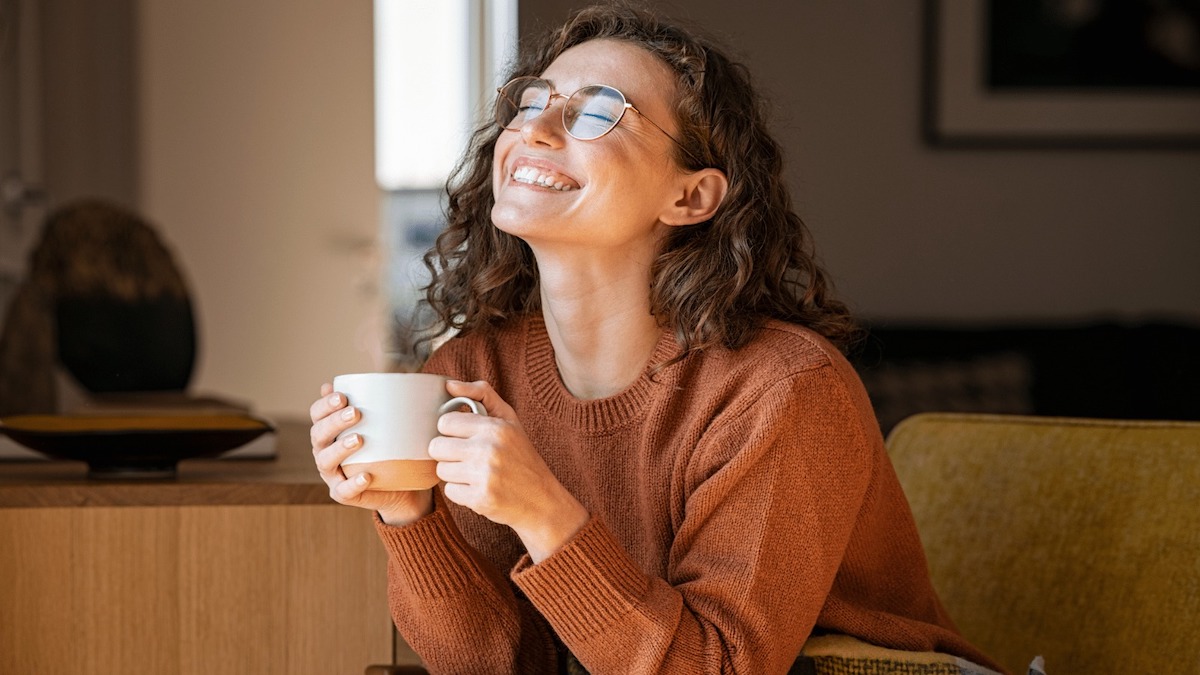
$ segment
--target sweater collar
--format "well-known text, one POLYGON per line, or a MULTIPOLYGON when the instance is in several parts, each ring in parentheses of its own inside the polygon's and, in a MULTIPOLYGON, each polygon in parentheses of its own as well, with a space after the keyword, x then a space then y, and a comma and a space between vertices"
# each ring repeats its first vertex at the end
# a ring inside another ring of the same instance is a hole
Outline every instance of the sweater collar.
POLYGON ((524 333, 525 353, 525 370, 532 393, 550 414, 582 433, 591 434, 602 434, 613 431, 630 423, 644 414, 652 397, 664 387, 673 388, 678 375, 678 363, 651 375, 652 367, 674 358, 681 350, 669 330, 663 330, 643 373, 624 390, 610 397, 588 400, 576 398, 563 384, 557 368, 554 352, 543 318, 535 313, 525 323, 524 333))

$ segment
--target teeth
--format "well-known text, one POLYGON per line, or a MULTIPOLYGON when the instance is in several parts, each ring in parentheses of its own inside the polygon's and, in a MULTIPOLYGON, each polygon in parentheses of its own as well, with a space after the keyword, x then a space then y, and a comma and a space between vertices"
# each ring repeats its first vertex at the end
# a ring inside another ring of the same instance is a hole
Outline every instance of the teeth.
POLYGON ((526 166, 517 169, 513 172, 512 177, 515 181, 527 184, 537 185, 543 187, 560 191, 569 191, 575 189, 574 186, 564 183, 561 178, 552 174, 544 173, 540 172, 536 167, 526 166))

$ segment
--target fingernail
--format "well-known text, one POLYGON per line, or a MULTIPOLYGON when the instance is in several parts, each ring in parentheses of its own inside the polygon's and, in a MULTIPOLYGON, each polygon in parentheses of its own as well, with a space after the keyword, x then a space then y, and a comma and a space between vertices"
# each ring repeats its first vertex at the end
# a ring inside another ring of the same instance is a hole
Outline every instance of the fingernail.
POLYGON ((369 481, 369 475, 365 473, 360 473, 355 477, 355 481, 357 485, 361 486, 365 486, 369 481))
POLYGON ((353 419, 355 412, 353 408, 346 408, 341 414, 341 418, 348 421, 353 419))
POLYGON ((343 439, 342 443, 344 447, 349 448, 356 447, 360 442, 360 438, 359 434, 350 434, 343 439))
POLYGON ((335 393, 329 397, 328 402, 330 406, 336 406, 340 405, 341 401, 340 394, 335 393))

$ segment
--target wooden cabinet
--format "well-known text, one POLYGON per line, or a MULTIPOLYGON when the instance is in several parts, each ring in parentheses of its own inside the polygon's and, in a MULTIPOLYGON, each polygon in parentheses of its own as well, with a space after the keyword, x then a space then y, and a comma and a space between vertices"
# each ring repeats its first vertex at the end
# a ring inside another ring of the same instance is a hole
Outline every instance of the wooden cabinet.
POLYGON ((63 463, 0 464, 0 675, 85 674, 361 674, 368 665, 393 662, 393 632, 386 602, 386 557, 367 512, 334 504, 313 469, 305 427, 284 424, 279 432, 277 460, 212 460, 183 462, 178 480, 146 482, 87 481, 83 464, 63 463))

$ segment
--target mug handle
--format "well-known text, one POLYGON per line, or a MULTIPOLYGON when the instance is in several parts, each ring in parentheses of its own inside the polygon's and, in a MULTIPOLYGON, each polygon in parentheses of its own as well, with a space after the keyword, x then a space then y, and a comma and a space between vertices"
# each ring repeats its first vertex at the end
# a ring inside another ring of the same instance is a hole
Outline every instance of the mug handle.
POLYGON ((448 412, 455 410, 460 406, 465 405, 471 408, 472 412, 484 416, 488 416, 486 409, 481 402, 467 397, 460 396, 451 399, 442 405, 438 411, 439 416, 448 412))

